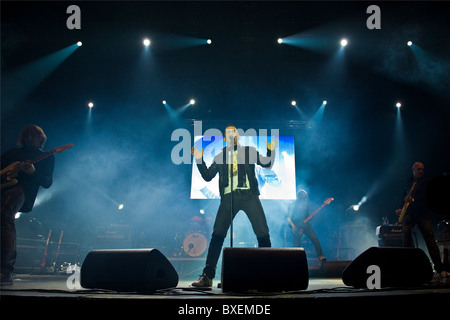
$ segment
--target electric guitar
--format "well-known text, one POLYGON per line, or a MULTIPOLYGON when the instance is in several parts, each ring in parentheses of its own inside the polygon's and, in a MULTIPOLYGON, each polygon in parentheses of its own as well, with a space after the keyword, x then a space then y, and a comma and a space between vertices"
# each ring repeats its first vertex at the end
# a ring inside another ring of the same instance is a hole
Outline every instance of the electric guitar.
POLYGON ((41 262, 41 271, 44 271, 45 269, 46 262, 47 256, 48 247, 51 234, 51 230, 50 228, 49 233, 46 242, 45 250, 43 256, 43 258, 41 262))
MULTIPOLYGON (((315 217, 318 212, 325 206, 331 203, 331 202, 335 199, 331 197, 327 199, 326 199, 322 205, 315 211, 302 221, 305 224, 315 217)), ((295 225, 289 217, 288 220, 288 221, 293 230, 293 231, 297 231, 298 228, 295 225)), ((298 231, 301 236, 303 233, 303 228, 302 228, 298 231)))
MULTIPOLYGON (((18 174, 22 169, 22 161, 16 161, 5 168, 1 170, 1 189, 5 188, 10 187, 18 183, 18 181, 16 178, 18 174)), ((46 158, 55 153, 59 153, 64 151, 69 148, 73 148, 73 144, 69 144, 56 148, 48 152, 44 153, 37 157, 32 160, 28 161, 28 163, 33 164, 46 158)))
POLYGON ((411 195, 411 198, 410 196, 407 202, 406 200, 403 206, 398 220, 398 224, 401 224, 403 220, 407 210, 411 202, 415 201, 414 200, 412 197, 416 189, 417 185, 418 185, 416 181, 414 181, 412 186, 408 194, 409 195, 411 195))
MULTIPOLYGON (((57 272, 59 268, 58 265, 58 261, 60 250, 61 243, 63 235, 63 231, 61 231, 60 235, 57 249, 55 259, 52 266, 48 268, 48 271, 51 273, 55 273, 57 272)), ((45 268, 45 263, 44 266, 45 268)))

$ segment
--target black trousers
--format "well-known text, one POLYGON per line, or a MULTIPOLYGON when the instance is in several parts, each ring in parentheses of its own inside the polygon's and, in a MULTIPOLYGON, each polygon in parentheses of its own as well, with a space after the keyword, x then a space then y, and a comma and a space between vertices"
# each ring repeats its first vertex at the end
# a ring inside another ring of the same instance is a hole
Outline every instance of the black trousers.
MULTIPOLYGON (((253 230, 257 238, 259 247, 271 247, 269 232, 267 222, 262 205, 258 196, 245 192, 233 192, 233 219, 240 210, 244 211, 249 219, 253 230)), ((203 271, 209 278, 214 278, 218 260, 222 249, 224 240, 231 224, 231 194, 227 194, 222 197, 215 221, 206 259, 206 265, 203 271)))
POLYGON ((406 214, 403 221, 403 243, 404 247, 414 247, 412 236, 412 232, 415 226, 417 225, 423 237, 425 242, 431 259, 434 265, 434 269, 438 272, 444 271, 444 266, 440 256, 440 252, 438 247, 436 243, 431 220, 427 214, 415 214, 406 214))
POLYGON ((16 258, 16 240, 15 215, 22 206, 25 200, 24 192, 22 186, 14 186, 1 193, 1 272, 4 277, 9 276, 14 270, 14 266, 16 258))
POLYGON ((293 246, 296 247, 301 247, 301 239, 303 235, 303 234, 307 236, 313 244, 316 251, 317 256, 319 257, 323 255, 322 247, 321 246, 318 237, 309 223, 302 223, 300 227, 293 235, 293 246))

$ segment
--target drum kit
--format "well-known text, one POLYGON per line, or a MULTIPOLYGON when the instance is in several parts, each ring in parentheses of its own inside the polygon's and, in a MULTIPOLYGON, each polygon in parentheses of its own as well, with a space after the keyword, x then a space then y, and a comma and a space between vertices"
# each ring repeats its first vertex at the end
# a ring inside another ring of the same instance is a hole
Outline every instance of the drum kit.
MULTIPOLYGON (((213 218, 201 216, 194 216, 190 219, 188 231, 181 232, 176 234, 176 247, 174 256, 181 258, 206 258, 206 255, 208 247, 209 233, 212 230, 213 218)), ((238 229, 233 232, 234 237, 242 240, 235 245, 239 247, 251 247, 255 245, 251 240, 245 239, 245 237, 238 229)))
POLYGON ((208 244, 205 235, 199 232, 188 232, 183 241, 182 248, 184 252, 187 256, 194 257, 201 257, 206 250, 208 244))

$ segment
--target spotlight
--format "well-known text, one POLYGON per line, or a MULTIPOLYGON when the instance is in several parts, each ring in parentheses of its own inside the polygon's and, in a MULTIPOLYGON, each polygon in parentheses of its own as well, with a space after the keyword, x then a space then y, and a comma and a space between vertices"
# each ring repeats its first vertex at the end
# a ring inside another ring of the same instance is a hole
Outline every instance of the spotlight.
POLYGON ((123 204, 119 204, 118 206, 118 210, 122 210, 124 207, 124 205, 123 204))
POLYGON ((412 41, 408 41, 407 44, 409 46, 411 46, 413 44, 412 41))
POLYGON ((144 47, 145 45, 147 48, 150 44, 151 43, 149 39, 147 38, 143 40, 144 47))
POLYGON ((354 211, 358 211, 359 210, 361 205, 365 203, 367 200, 367 196, 363 196, 361 200, 357 203, 359 204, 355 204, 349 207, 348 209, 352 208, 354 211))
POLYGON ((89 108, 93 108, 94 107, 94 103, 93 102, 89 102, 88 105, 89 108))
POLYGON ((192 99, 188 102, 192 105, 194 105, 196 101, 193 99, 192 99))
POLYGON ((344 38, 345 39, 341 39, 340 44, 343 48, 344 47, 348 45, 348 40, 344 38))
POLYGON ((211 39, 207 39, 207 44, 211 44, 212 42, 212 40, 211 39))
POLYGON ((277 41, 279 44, 283 43, 283 39, 282 38, 278 38, 277 41))
POLYGON ((292 106, 296 106, 297 104, 295 100, 294 99, 291 103, 292 106))
POLYGON ((399 108, 403 105, 399 102, 397 102, 396 105, 397 108, 399 108))
POLYGON ((80 41, 78 41, 77 44, 80 48, 82 46, 82 42, 80 41))
POLYGON ((327 103, 327 101, 325 100, 321 103, 324 105, 328 104, 327 103))
POLYGON ((200 214, 205 214, 205 213, 204 209, 200 209, 199 213, 200 211, 200 214))
POLYGON ((163 100, 162 102, 165 106, 167 104, 166 100, 163 100))

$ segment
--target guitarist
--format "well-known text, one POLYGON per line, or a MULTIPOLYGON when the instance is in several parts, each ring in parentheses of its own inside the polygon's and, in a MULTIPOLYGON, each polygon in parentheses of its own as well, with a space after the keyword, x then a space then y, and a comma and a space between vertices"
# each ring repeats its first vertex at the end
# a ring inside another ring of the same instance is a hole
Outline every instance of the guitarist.
MULTIPOLYGON (((404 191, 404 197, 400 207, 406 208, 406 211, 402 220, 403 233, 403 243, 404 247, 414 247, 412 236, 412 232, 416 224, 424 239, 431 259, 434 265, 435 270, 441 277, 446 277, 449 275, 444 270, 444 266, 440 257, 440 252, 435 240, 432 223, 429 214, 426 198, 427 182, 424 176, 424 164, 421 162, 414 162, 412 169, 412 176, 404 191)), ((403 209, 399 209, 395 211, 399 216, 403 209)))
POLYGON ((17 212, 30 212, 33 208, 39 187, 49 188, 52 184, 52 179, 55 157, 52 155, 34 165, 29 162, 43 153, 42 149, 47 139, 46 135, 42 129, 35 125, 26 125, 21 132, 18 141, 19 148, 10 149, 1 155, 1 170, 16 161, 20 161, 20 171, 17 176, 18 183, 6 188, 2 188, 1 193, 1 280, 2 284, 11 284, 16 254, 16 241, 15 216, 17 212))
POLYGON ((309 221, 305 223, 304 221, 309 215, 308 195, 305 190, 300 190, 297 194, 297 198, 295 202, 291 205, 290 210, 290 214, 291 230, 293 233, 293 247, 301 247, 301 238, 304 234, 310 239, 313 244, 317 254, 318 259, 321 264, 326 262, 326 258, 323 253, 319 240, 309 222, 309 221))

